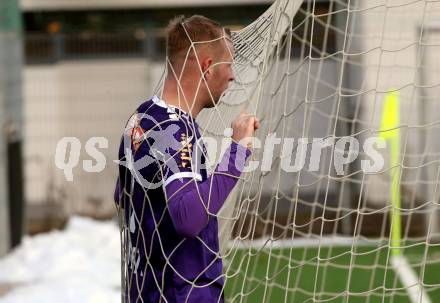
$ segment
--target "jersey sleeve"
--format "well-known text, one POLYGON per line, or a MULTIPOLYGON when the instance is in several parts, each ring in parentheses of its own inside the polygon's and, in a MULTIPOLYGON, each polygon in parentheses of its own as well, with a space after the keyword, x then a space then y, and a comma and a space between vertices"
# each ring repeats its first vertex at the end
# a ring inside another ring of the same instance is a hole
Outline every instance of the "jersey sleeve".
POLYGON ((126 165, 139 183, 145 187, 151 188, 156 187, 159 183, 165 186, 175 180, 183 181, 184 178, 189 178, 198 181, 202 181, 201 168, 201 160, 195 151, 197 143, 195 124, 191 123, 184 118, 176 115, 176 114, 161 113, 137 113, 134 114, 127 125, 124 135, 125 141, 121 151, 125 160, 126 165))
POLYGON ((160 168, 163 180, 163 186, 167 186, 171 182, 177 180, 182 182, 184 178, 190 178, 198 181, 202 181, 201 168, 201 159, 197 152, 197 142, 195 126, 182 120, 174 121, 170 120, 162 124, 159 135, 155 141, 156 145, 150 149, 153 154, 155 154, 155 158, 159 160, 161 164, 160 168))
POLYGON ((195 182, 188 181, 183 185, 176 181, 171 182, 166 188, 170 215, 175 228, 178 233, 186 237, 196 237, 206 225, 209 219, 209 215, 217 215, 222 206, 229 194, 237 183, 247 158, 250 156, 250 150, 236 143, 232 143, 230 147, 226 152, 212 175, 199 184, 195 182))
POLYGON ((134 160, 143 162, 144 164, 139 166, 141 174, 145 179, 159 181, 164 186, 175 180, 181 181, 185 178, 190 178, 200 182, 202 178, 200 171, 201 165, 196 154, 194 151, 197 144, 195 125, 183 118, 179 117, 175 114, 162 113, 154 116, 142 115, 139 119, 140 130, 135 131, 135 136, 132 141, 132 147, 135 153, 134 160))

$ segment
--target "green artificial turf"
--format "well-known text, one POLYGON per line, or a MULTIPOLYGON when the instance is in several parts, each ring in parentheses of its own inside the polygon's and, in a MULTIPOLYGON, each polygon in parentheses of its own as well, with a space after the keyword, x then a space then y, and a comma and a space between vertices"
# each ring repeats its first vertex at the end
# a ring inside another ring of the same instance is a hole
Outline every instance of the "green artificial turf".
MULTIPOLYGON (((227 274, 225 293, 228 302, 289 302, 298 303, 319 301, 335 303, 350 302, 355 303, 359 302, 374 303, 384 302, 395 303, 411 303, 405 290, 390 263, 391 252, 387 246, 382 247, 362 246, 353 248, 353 253, 350 253, 351 247, 323 247, 318 251, 317 247, 307 248, 292 248, 274 249, 270 252, 268 248, 258 251, 254 249, 238 249, 229 253, 225 258, 227 274)), ((422 264, 426 264, 423 282, 428 285, 433 285, 425 288, 431 298, 431 302, 440 302, 440 246, 436 245, 428 246, 425 263, 424 258, 426 245, 423 243, 403 249, 403 253, 417 274, 421 274, 422 264)))

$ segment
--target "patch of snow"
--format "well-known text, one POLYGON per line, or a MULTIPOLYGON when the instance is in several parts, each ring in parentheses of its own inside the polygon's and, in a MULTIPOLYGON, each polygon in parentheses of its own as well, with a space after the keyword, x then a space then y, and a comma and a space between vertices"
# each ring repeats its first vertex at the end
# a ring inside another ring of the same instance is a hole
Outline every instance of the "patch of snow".
POLYGON ((116 222, 102 222, 82 217, 71 217, 64 231, 55 231, 30 237, 25 237, 21 245, 11 253, 0 260, 0 284, 5 283, 18 285, 0 299, 0 303, 42 302, 47 303, 55 302, 72 303, 84 302, 89 303, 104 303, 120 302, 120 245, 119 230, 116 222))

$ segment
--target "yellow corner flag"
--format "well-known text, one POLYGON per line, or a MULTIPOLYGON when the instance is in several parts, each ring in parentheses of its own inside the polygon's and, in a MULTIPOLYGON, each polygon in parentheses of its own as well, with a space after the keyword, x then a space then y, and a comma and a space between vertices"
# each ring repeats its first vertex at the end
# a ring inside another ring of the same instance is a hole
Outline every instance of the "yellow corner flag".
POLYGON ((391 185, 390 190, 390 202, 392 207, 391 212, 391 243, 393 255, 400 255, 401 235, 401 220, 400 211, 401 207, 400 176, 401 172, 400 165, 400 131, 399 127, 400 123, 400 111, 399 94, 396 90, 386 95, 383 107, 380 131, 380 137, 388 141, 390 148, 390 181, 391 185))

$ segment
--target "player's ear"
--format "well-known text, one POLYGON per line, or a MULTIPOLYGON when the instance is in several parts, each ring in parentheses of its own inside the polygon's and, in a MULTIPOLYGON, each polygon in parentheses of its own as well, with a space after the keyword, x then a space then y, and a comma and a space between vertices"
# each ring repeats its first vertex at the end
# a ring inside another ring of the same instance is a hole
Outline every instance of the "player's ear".
POLYGON ((208 79, 206 78, 210 77, 212 71, 210 67, 212 66, 212 62, 213 62, 212 58, 208 57, 207 57, 203 59, 201 63, 201 69, 205 79, 208 79))

